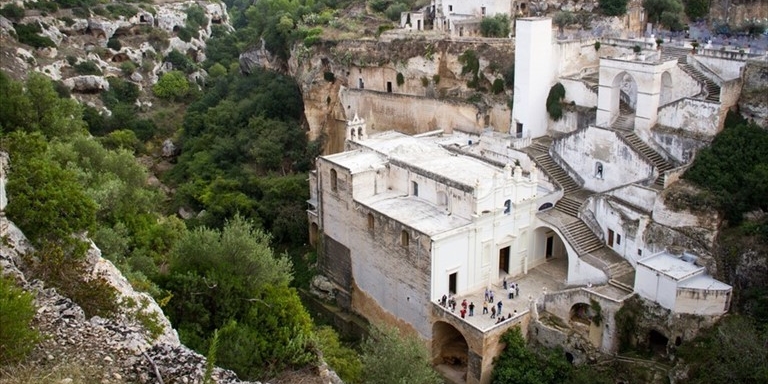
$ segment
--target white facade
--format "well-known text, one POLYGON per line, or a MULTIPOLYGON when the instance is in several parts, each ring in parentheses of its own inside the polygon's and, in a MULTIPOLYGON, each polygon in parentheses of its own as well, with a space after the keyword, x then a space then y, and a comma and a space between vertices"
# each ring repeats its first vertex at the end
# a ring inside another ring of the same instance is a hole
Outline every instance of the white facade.
POLYGON ((454 31, 457 29, 455 22, 460 20, 477 19, 484 17, 492 17, 498 14, 505 14, 512 17, 513 0, 432 0, 432 6, 435 11, 434 29, 448 31, 454 31))
POLYGON ((549 119, 546 109, 546 100, 550 89, 554 82, 551 59, 552 35, 551 18, 522 18, 516 20, 515 76, 514 99, 512 125, 510 133, 520 137, 540 137, 546 135, 549 119))
POLYGON ((638 261, 637 265, 635 283, 635 292, 647 299, 657 302, 662 306, 677 313, 687 313, 701 315, 723 315, 729 308, 732 288, 728 285, 718 281, 707 275, 704 267, 697 266, 694 262, 697 257, 687 254, 677 257, 666 252, 661 252, 638 261))

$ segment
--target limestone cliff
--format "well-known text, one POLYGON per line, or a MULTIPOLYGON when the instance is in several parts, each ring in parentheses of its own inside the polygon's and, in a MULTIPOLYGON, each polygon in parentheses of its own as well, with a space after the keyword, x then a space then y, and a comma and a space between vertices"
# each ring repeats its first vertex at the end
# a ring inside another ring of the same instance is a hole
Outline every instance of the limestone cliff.
POLYGON ((744 84, 738 103, 742 116, 751 119, 760 126, 768 128, 768 97, 765 96, 768 92, 768 63, 755 60, 747 61, 743 74, 744 84))
POLYGON ((408 35, 393 35, 379 40, 354 40, 326 41, 308 48, 302 45, 295 46, 287 65, 283 66, 262 48, 258 47, 241 54, 241 69, 248 70, 255 67, 278 69, 282 67, 298 82, 304 99, 305 111, 311 138, 326 136, 326 153, 339 152, 343 147, 345 123, 357 114, 367 120, 369 133, 393 129, 412 134, 438 129, 479 131, 489 127, 499 131, 508 131, 510 118, 508 102, 511 91, 492 92, 494 82, 504 82, 504 74, 513 64, 513 45, 510 39, 476 39, 454 40, 418 38, 408 35), (477 69, 477 81, 471 68, 475 58, 477 69), (468 60, 463 63, 458 59, 463 55, 468 60))

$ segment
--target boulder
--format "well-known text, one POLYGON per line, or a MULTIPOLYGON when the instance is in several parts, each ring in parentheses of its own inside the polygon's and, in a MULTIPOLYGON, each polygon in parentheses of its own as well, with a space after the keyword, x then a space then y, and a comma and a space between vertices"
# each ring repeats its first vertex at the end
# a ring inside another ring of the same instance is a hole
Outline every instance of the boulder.
POLYGON ((86 75, 84 76, 79 76, 68 78, 63 81, 64 85, 74 92, 87 93, 97 93, 105 90, 109 90, 109 84, 103 76, 86 75))
POLYGON ((336 291, 335 285, 326 277, 322 275, 317 275, 312 278, 310 288, 310 293, 324 300, 331 301, 335 299, 335 295, 336 291))
POLYGON ((166 139, 163 143, 162 152, 162 156, 167 158, 168 157, 172 157, 177 155, 177 148, 174 144, 170 139, 166 139))

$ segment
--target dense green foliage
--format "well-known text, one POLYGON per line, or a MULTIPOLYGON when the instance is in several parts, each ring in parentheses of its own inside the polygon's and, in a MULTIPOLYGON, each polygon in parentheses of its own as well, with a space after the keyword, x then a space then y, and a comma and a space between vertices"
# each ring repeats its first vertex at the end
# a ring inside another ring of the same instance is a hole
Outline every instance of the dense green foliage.
POLYGON ((630 0, 599 0, 599 6, 602 13, 607 16, 622 16, 626 14, 627 9, 627 5, 630 0))
POLYGON ((504 38, 509 36, 510 32, 510 22, 509 17, 505 14, 498 14, 492 17, 487 17, 483 18, 480 24, 480 31, 482 36, 487 37, 491 37, 504 38))
POLYGON ((683 6, 680 0, 643 0, 642 4, 648 16, 649 21, 656 25, 661 25, 672 30, 683 30, 682 18, 683 6))
POLYGON ((190 84, 183 72, 179 71, 169 71, 171 72, 164 73, 153 87, 153 91, 156 96, 162 99, 169 99, 180 100, 188 94, 190 90, 190 84))
POLYGON ((35 48, 56 47, 56 44, 49 38, 39 34, 42 30, 41 26, 36 23, 30 23, 28 24, 14 24, 14 28, 16 32, 17 39, 21 43, 29 45, 35 48))
POLYGON ((717 327, 702 334, 691 342, 683 344, 678 352, 678 356, 689 364, 690 369, 688 375, 691 382, 705 384, 726 383, 763 383, 768 382, 768 330, 756 327, 752 320, 741 316, 729 316, 720 321, 717 327))
POLYGON ((363 374, 365 384, 438 384, 443 381, 430 366, 429 352, 419 337, 402 335, 396 328, 386 327, 372 327, 369 338, 365 340, 362 346, 363 353, 361 359, 363 363, 363 374))
POLYGON ((552 86, 549 92, 546 102, 546 108, 549 115, 555 122, 561 119, 563 114, 562 109, 562 101, 565 97, 565 88, 561 83, 557 83, 552 86))
POLYGON ((23 359, 40 338, 38 332, 31 328, 30 324, 36 312, 33 302, 33 295, 20 289, 9 279, 0 276, 0 322, 0 362, 14 362, 23 359))
POLYGON ((607 384, 613 382, 606 377, 598 373, 588 366, 574 367, 566 360, 561 349, 545 350, 534 350, 527 347, 519 327, 513 327, 503 335, 501 340, 504 344, 504 348, 500 355, 495 359, 492 382, 496 384, 575 384, 579 383, 607 384))
POLYGON ((13 21, 17 21, 23 18, 25 14, 25 11, 23 7, 19 6, 14 3, 9 3, 0 8, 0 15, 1 15, 13 21))
POLYGON ((744 213, 756 209, 768 210, 768 149, 768 131, 747 122, 730 113, 724 128, 715 138, 710 147, 703 149, 698 153, 694 163, 685 174, 684 178, 692 181, 715 195, 721 209, 731 224, 735 225, 741 222, 744 213))
POLYGON ((564 28, 572 24, 576 23, 576 17, 572 12, 568 11, 559 11, 554 15, 553 19, 553 23, 558 26, 558 30, 561 36, 564 32, 564 28))
POLYGON ((710 0, 684 0, 685 14, 692 20, 696 20, 705 18, 708 16, 710 7, 710 0))
POLYGON ((332 328, 328 326, 320 326, 315 331, 318 342, 318 348, 322 351, 324 360, 339 376, 345 383, 353 384, 362 382, 362 372, 363 366, 357 351, 342 344, 336 331, 332 328))

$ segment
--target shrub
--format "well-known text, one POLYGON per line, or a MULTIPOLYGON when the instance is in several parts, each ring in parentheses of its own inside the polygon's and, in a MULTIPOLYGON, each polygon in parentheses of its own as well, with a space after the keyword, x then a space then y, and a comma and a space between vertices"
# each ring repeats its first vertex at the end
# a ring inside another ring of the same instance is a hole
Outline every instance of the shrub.
POLYGON ((326 81, 331 83, 335 82, 335 76, 333 72, 324 72, 323 76, 326 81))
POLYGON ((13 282, 8 279, 0 277, 0 320, 0 362, 13 362, 22 360, 33 347, 39 339, 39 333, 30 327, 30 323, 36 313, 33 303, 33 295, 15 286, 13 282))
POLYGON ((153 90, 154 93, 157 97, 165 99, 178 99, 186 96, 190 89, 189 83, 183 73, 179 71, 172 71, 162 75, 158 82, 154 85, 153 90))
POLYGON ((74 65, 75 72, 80 75, 95 75, 99 76, 102 75, 102 71, 94 62, 89 60, 90 61, 85 61, 78 63, 74 65))
POLYGON ((557 83, 553 85, 549 92, 546 103, 546 108, 550 116, 554 121, 559 121, 562 117, 562 111, 561 102, 565 96, 565 89, 561 83, 557 83))
POLYGON ((625 14, 627 9, 628 0, 600 0, 598 1, 600 9, 604 15, 609 16, 621 16, 625 14))
POLYGON ((394 3, 389 6, 384 13, 390 20, 395 21, 399 21, 401 16, 402 12, 408 11, 408 5, 401 3, 394 3))
POLYGON ((120 68, 124 75, 129 76, 131 76, 135 71, 137 67, 136 66, 132 61, 126 61, 120 64, 120 68))
POLYGON ((14 27, 19 42, 25 44, 29 45, 35 48, 56 47, 56 45, 50 38, 39 35, 42 30, 41 25, 34 23, 30 24, 15 24, 14 27))
POLYGON ((190 42, 193 36, 193 31, 190 29, 186 27, 181 27, 183 28, 180 28, 177 34, 178 38, 185 42, 190 42))
POLYGON ((186 11, 187 17, 186 24, 188 28, 196 30, 207 25, 209 21, 205 15, 205 10, 199 5, 196 4, 189 7, 186 11))
POLYGON ((122 47, 121 43, 118 38, 114 37, 113 37, 109 39, 107 43, 107 47, 116 51, 119 51, 122 47))
POLYGON ((600 41, 597 41, 594 43, 594 47, 595 51, 599 51, 599 50, 601 47, 601 43, 600 41))
POLYGON ((505 81, 500 78, 498 78, 493 82, 491 90, 494 94, 498 94, 503 92, 504 90, 504 82, 505 81))
POLYGON ((404 76, 402 73, 398 72, 396 76, 396 82, 398 86, 402 86, 404 84, 405 80, 404 81, 404 76))
POLYGON ((426 77, 422 77, 421 80, 423 87, 427 87, 429 84, 429 79, 426 77))
POLYGON ((23 18, 25 14, 24 8, 17 5, 13 3, 10 3, 1 8, 0 9, 0 15, 1 15, 11 20, 17 21, 23 18))
POLYGON ((440 80, 441 79, 439 74, 435 74, 432 79, 434 84, 439 84, 440 80))
POLYGON ((72 11, 73 16, 80 18, 87 18, 91 16, 91 13, 88 7, 79 7, 77 8, 73 8, 72 11))
POLYGON ((75 56, 70 55, 66 56, 66 58, 67 63, 71 66, 73 66, 77 63, 77 59, 75 56))
POLYGON ((43 12, 52 13, 58 11, 59 6, 56 2, 52 1, 38 1, 36 2, 25 2, 25 6, 35 9, 37 9, 43 12))
POLYGON ((498 14, 492 17, 487 17, 483 18, 480 24, 480 31, 483 37, 494 37, 501 38, 509 36, 510 32, 510 21, 508 16, 504 14, 498 14))
POLYGON ((196 69, 196 65, 188 57, 175 49, 168 53, 165 59, 166 62, 170 62, 173 66, 173 69, 176 70, 182 71, 186 73, 192 73, 196 69))

